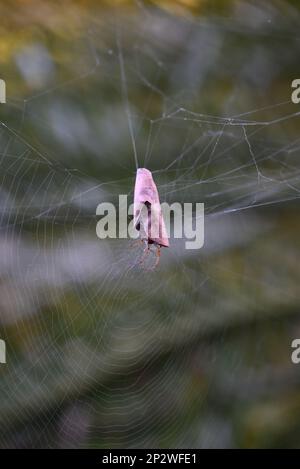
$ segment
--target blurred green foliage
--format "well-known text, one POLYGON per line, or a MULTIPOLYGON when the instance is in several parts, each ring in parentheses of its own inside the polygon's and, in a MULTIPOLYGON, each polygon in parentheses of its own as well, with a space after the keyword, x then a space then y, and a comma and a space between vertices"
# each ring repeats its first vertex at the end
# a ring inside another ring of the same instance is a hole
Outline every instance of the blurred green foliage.
POLYGON ((147 2, 87 2, 9 1, 1 4, 1 76, 7 83, 7 105, 1 105, 1 170, 0 177, 1 223, 0 246, 0 336, 7 344, 7 365, 0 365, 0 447, 90 447, 95 448, 166 447, 214 448, 223 447, 299 447, 300 415, 300 369, 291 362, 291 341, 300 334, 299 305, 300 270, 299 265, 299 107, 290 103, 291 81, 299 75, 299 7, 297 2, 207 1, 184 0, 147 2), (103 201, 116 202, 120 193, 132 195, 135 167, 126 111, 126 91, 140 163, 153 171, 162 200, 205 202, 205 245, 201 251, 184 251, 182 242, 173 241, 156 271, 149 272, 133 266, 139 255, 128 240, 98 240, 96 236, 96 206, 103 201), (120 59, 125 62, 126 82, 120 75, 120 59))

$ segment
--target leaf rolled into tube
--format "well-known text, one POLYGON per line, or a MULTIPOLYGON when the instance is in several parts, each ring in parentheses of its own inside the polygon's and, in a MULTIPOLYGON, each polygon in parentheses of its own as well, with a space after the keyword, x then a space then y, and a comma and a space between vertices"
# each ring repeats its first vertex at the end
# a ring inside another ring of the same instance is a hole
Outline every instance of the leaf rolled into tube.
POLYGON ((147 240, 149 244, 155 243, 160 246, 169 247, 169 241, 162 213, 158 191, 151 172, 145 168, 139 168, 137 171, 135 184, 134 197, 134 224, 137 230, 139 230, 142 238, 147 240))

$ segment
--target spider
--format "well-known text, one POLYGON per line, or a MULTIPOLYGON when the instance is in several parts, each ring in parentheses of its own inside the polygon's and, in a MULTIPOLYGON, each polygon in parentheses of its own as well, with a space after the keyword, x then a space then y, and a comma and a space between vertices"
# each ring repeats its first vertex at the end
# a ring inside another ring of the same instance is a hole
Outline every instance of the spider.
POLYGON ((154 270, 158 265, 160 260, 161 250, 162 245, 155 242, 155 241, 150 240, 143 238, 145 239, 140 239, 138 240, 138 244, 142 244, 144 245, 141 257, 138 262, 139 265, 144 266, 144 264, 150 253, 156 254, 155 255, 156 259, 154 265, 147 269, 145 270, 154 270), (154 252, 151 248, 152 246, 156 248, 154 252))

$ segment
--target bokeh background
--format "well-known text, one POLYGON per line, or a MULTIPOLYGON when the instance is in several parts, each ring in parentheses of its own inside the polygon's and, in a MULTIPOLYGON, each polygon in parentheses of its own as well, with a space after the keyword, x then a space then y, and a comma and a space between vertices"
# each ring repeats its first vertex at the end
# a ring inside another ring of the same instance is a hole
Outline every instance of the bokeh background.
POLYGON ((291 364, 291 341, 300 336, 299 262, 300 106, 291 103, 291 81, 300 77, 300 10, 298 1, 205 0, 69 1, 1 1, 0 77, 7 82, 7 104, 0 104, 0 228, 0 338, 6 341, 8 363, 0 365, 0 447, 5 448, 207 448, 300 447, 300 365, 291 364), (163 202, 205 202, 205 246, 199 251, 184 250, 184 240, 171 240, 170 250, 163 250, 160 265, 153 273, 137 265, 141 252, 127 240, 99 240, 96 235, 96 206, 103 201, 117 203, 119 194, 132 195, 136 168, 130 129, 131 125, 139 165, 152 170, 163 202))

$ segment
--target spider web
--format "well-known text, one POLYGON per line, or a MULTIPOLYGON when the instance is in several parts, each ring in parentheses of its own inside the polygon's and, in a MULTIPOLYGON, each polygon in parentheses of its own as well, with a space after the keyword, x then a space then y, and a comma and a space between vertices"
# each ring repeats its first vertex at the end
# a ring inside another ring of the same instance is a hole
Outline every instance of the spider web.
MULTIPOLYGON (((173 7, 136 2, 124 8, 65 6, 71 25, 66 29, 55 7, 49 4, 50 18, 39 18, 37 32, 31 25, 33 11, 28 12, 30 40, 13 50, 7 61, 7 104, 1 107, 1 254, 0 315, 1 337, 7 345, 7 365, 1 365, 1 447, 229 447, 248 444, 235 435, 235 403, 248 402, 240 418, 246 436, 265 398, 276 403, 280 393, 296 391, 299 379, 289 364, 289 342, 299 328, 295 319, 299 273, 295 259, 298 226, 294 213, 300 189, 299 166, 299 107, 291 103, 291 81, 296 77, 299 49, 298 10, 287 2, 270 2, 269 6, 248 2, 231 2, 227 14, 209 10, 193 14, 179 2, 173 7), (171 239, 170 248, 163 250, 159 267, 152 273, 136 267, 140 252, 130 246, 130 240, 99 240, 96 235, 96 206, 101 202, 118 203, 118 194, 127 194, 132 201, 135 172, 139 166, 151 169, 162 201, 205 203, 205 243, 201 251, 185 250, 183 240, 171 239), (267 350, 281 336, 281 342, 273 356, 267 350)), ((268 431, 268 419, 260 425, 268 431)))

